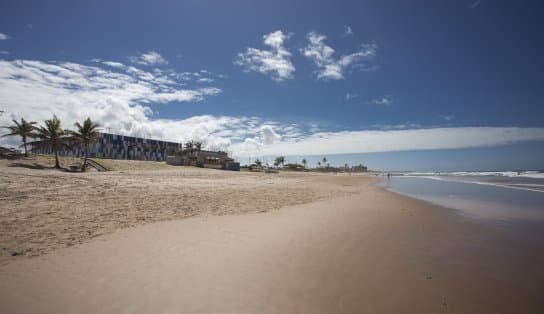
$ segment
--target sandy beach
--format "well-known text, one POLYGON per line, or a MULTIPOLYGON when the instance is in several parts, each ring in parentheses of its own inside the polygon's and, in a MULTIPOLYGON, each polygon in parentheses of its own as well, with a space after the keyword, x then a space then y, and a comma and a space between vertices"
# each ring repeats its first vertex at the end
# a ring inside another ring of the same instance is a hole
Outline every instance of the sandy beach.
POLYGON ((242 172, 229 172, 189 167, 177 167, 155 162, 116 160, 100 161, 116 171, 106 172, 71 173, 50 169, 53 160, 40 158, 37 162, 33 159, 13 162, 0 159, 0 171, 3 181, 0 191, 0 241, 1 245, 0 264, 15 257, 37 256, 58 248, 79 244, 93 238, 119 229, 153 222, 183 218, 198 215, 219 215, 266 211, 286 206, 358 193, 360 185, 367 183, 356 176, 345 178, 315 174, 311 175, 296 173, 271 174, 242 172))
POLYGON ((362 175, 287 173, 275 174, 232 172, 180 167, 134 167, 127 161, 123 169, 104 173, 92 172, 80 174, 16 166, 1 160, 0 169, 3 181, 0 191, 0 239, 3 250, 0 269, 0 312, 7 313, 449 313, 540 313, 544 307, 540 286, 544 281, 542 240, 524 241, 499 227, 465 219, 452 210, 391 193, 374 185, 377 178, 362 175))

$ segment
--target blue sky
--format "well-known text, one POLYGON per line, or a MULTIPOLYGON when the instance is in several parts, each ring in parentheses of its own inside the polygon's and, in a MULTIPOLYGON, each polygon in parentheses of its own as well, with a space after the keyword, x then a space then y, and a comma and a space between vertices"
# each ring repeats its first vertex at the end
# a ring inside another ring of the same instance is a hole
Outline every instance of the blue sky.
MULTIPOLYGON (((55 113, 64 120, 66 128, 89 114, 112 132, 179 141, 191 139, 205 140, 208 147, 226 149, 243 160, 283 154, 292 162, 308 155, 312 163, 326 155, 333 164, 364 163, 375 169, 447 170, 544 168, 544 106, 544 80, 542 4, 538 1, 319 1, 189 1, 93 1, 88 3, 69 1, 3 1, 0 5, 0 105, 2 125, 22 116, 39 122, 55 113)), ((15 139, 3 139, 0 144, 15 144, 15 139)))

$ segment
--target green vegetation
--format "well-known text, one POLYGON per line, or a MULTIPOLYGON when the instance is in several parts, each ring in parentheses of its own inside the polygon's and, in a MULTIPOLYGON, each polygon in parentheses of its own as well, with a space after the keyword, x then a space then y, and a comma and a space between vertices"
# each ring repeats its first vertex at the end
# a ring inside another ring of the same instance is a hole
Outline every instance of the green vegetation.
MULTIPOLYGON (((61 121, 54 115, 52 118, 44 121, 44 125, 37 127, 35 126, 36 122, 29 122, 22 118, 20 121, 12 120, 14 125, 3 127, 9 130, 9 133, 2 136, 20 136, 22 140, 24 148, 25 156, 28 156, 27 145, 27 140, 34 137, 37 141, 30 143, 35 146, 42 146, 50 148, 54 155, 55 164, 55 168, 60 169, 58 151, 63 148, 71 147, 73 145, 80 145, 84 150, 85 156, 83 162, 79 168, 81 171, 86 171, 89 158, 89 146, 99 138, 99 130, 100 126, 89 117, 81 123, 77 122, 74 124, 76 131, 61 128, 61 121)), ((274 161, 274 167, 283 167, 283 170, 300 171, 343 172, 367 172, 367 167, 361 164, 350 167, 347 163, 342 167, 331 167, 326 157, 317 162, 317 168, 309 169, 307 159, 303 157, 301 164, 295 163, 286 163, 286 156, 277 156, 274 161)), ((100 158, 100 163, 104 163, 106 168, 113 170, 150 169, 167 169, 173 167, 164 163, 147 161, 149 165, 145 165, 140 162, 147 162, 145 161, 136 161, 145 167, 135 166, 134 161, 128 160, 112 160, 100 158)), ((175 155, 181 154, 185 152, 200 151, 204 143, 192 140, 185 144, 181 150, 171 150, 167 153, 175 155)), ((256 159, 253 164, 241 167, 241 171, 263 171, 263 164, 260 159, 256 159)), ((209 168, 220 168, 220 165, 204 163, 202 166, 209 168)))
POLYGON ((85 156, 84 161, 81 167, 81 171, 86 171, 88 155, 89 145, 97 140, 99 135, 99 130, 98 132, 99 125, 95 123, 88 117, 81 125, 78 121, 74 124, 77 129, 76 131, 68 131, 71 135, 72 139, 74 139, 76 143, 82 145, 85 151, 85 156))
POLYGON ((192 140, 184 144, 185 147, 185 150, 195 150, 200 151, 202 148, 203 143, 199 141, 196 141, 192 140))
POLYGON ((285 162, 285 157, 283 156, 280 156, 276 157, 274 162, 274 166, 278 167, 279 166, 283 166, 285 162))
POLYGON ((38 123, 34 122, 28 122, 23 117, 19 123, 17 120, 12 120, 14 124, 12 126, 8 126, 2 127, 9 130, 8 134, 3 135, 3 137, 10 136, 20 136, 23 142, 24 150, 25 157, 28 157, 27 144, 27 139, 33 137, 33 133, 37 127, 33 126, 38 123))
POLYGON ((54 115, 52 119, 45 120, 44 123, 46 125, 36 128, 35 133, 31 136, 40 140, 39 145, 46 145, 50 146, 55 156, 55 168, 60 169, 60 166, 58 156, 58 150, 63 147, 67 146, 65 139, 69 132, 66 130, 61 128, 61 121, 54 115))

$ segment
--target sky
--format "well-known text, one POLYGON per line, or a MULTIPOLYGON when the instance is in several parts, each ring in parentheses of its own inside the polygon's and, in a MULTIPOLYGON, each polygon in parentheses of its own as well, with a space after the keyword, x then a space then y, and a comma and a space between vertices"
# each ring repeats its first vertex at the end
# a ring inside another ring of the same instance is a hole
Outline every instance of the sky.
MULTIPOLYGON (((312 167, 325 156, 332 165, 364 164, 375 170, 413 170, 420 171, 544 169, 544 44, 542 40, 544 5, 539 1, 463 0, 355 1, 15 1, 3 0, 0 7, 0 126, 22 117, 40 123, 56 114, 67 128, 89 116, 100 124, 106 132, 180 142, 191 140, 204 141, 206 148, 227 150, 244 164, 257 158, 271 163, 274 156, 285 155, 288 162, 297 162, 306 157, 312 167)), ((0 145, 15 146, 20 144, 16 137, 0 138, 0 145)))

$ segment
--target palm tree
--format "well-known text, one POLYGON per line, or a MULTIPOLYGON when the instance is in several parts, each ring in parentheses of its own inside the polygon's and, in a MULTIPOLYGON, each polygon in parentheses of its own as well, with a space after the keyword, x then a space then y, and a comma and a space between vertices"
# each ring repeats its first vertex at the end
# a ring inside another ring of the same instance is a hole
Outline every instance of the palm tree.
POLYGON ((87 162, 88 156, 89 144, 93 143, 98 139, 99 133, 98 129, 100 126, 93 122, 89 117, 81 124, 77 122, 73 125, 78 129, 75 131, 71 131, 69 132, 74 140, 81 145, 82 145, 85 151, 85 156, 84 161, 81 168, 82 171, 86 171, 87 162))
POLYGON ((193 142, 194 141, 190 141, 185 144, 185 149, 188 150, 192 150, 194 145, 193 142))
POLYGON ((196 141, 194 143, 193 141, 194 148, 198 151, 200 151, 202 147, 202 142, 196 141))
POLYGON ((68 134, 67 130, 61 128, 61 121, 54 115, 52 119, 46 120, 44 122, 45 125, 38 128, 36 128, 36 132, 32 136, 39 139, 39 145, 46 145, 50 146, 53 151, 55 155, 55 168, 59 169, 60 167, 58 156, 58 150, 63 147, 67 146, 65 141, 68 134))
POLYGON ((258 159, 256 159, 254 163, 255 163, 256 166, 261 167, 262 167, 262 161, 261 161, 258 159))
POLYGON ((23 117, 20 122, 13 120, 14 125, 10 126, 2 127, 9 130, 9 133, 2 136, 2 137, 11 136, 21 136, 24 148, 25 157, 28 157, 27 144, 27 139, 33 136, 33 132, 36 128, 34 125, 37 123, 32 121, 30 122, 26 121, 23 117))
POLYGON ((308 163, 306 159, 304 157, 301 162, 304 166, 305 169, 307 167, 307 163, 308 163))
POLYGON ((320 166, 321 168, 321 161, 319 161, 317 163, 319 168, 320 166))
POLYGON ((275 158, 274 164, 276 167, 280 165, 283 165, 285 162, 285 157, 283 156, 279 156, 275 158))
POLYGON ((325 157, 323 157, 322 162, 324 164, 328 163, 327 162, 327 158, 325 157))

